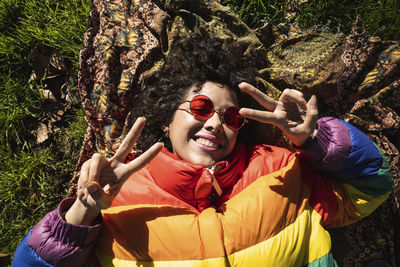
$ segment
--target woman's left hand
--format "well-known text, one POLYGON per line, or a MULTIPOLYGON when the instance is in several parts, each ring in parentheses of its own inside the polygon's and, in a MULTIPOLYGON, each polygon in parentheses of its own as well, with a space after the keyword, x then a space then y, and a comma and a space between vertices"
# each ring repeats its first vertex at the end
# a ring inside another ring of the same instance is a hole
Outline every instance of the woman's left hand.
POLYGON ((317 131, 316 128, 318 117, 318 110, 316 98, 314 94, 307 103, 303 95, 300 91, 292 89, 285 89, 282 93, 278 101, 276 101, 248 83, 243 82, 239 84, 239 88, 251 96, 262 106, 267 110, 264 111, 247 108, 240 108, 240 114, 246 118, 252 119, 264 123, 270 123, 280 128, 293 144, 300 147, 305 144, 308 139, 314 137, 317 131))

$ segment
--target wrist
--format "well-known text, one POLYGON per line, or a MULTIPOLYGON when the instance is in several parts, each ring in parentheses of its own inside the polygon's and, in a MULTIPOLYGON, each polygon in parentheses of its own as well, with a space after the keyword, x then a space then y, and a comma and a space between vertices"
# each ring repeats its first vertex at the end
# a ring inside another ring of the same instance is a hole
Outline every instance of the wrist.
POLYGON ((297 142, 290 140, 294 148, 301 149, 308 146, 310 144, 312 144, 316 137, 318 130, 319 129, 315 129, 314 132, 305 139, 297 142))
POLYGON ((76 225, 85 225, 87 226, 92 225, 95 220, 100 212, 100 210, 96 208, 87 207, 77 198, 73 204, 67 212, 66 211, 65 218, 66 222, 76 225))

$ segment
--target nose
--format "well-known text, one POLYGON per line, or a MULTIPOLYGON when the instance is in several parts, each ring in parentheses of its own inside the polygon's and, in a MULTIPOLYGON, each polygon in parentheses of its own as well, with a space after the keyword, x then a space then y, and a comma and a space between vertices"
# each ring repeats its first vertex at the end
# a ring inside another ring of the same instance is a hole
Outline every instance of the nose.
POLYGON ((221 116, 220 116, 218 111, 215 111, 212 117, 205 121, 204 126, 204 128, 210 131, 214 131, 218 133, 222 133, 223 131, 223 125, 221 116))

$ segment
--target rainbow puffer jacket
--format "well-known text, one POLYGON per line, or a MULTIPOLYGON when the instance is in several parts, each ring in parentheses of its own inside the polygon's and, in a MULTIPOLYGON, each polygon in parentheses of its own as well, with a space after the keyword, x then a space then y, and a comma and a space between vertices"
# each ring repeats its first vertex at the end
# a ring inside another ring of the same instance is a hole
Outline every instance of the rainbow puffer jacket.
POLYGON ((234 266, 338 266, 331 255, 331 240, 326 228, 344 226, 368 215, 388 197, 393 186, 393 180, 389 166, 381 151, 359 130, 343 121, 332 118, 323 118, 318 121, 319 128, 315 141, 310 142, 303 150, 293 153, 281 148, 265 145, 249 147, 238 143, 232 156, 209 169, 183 161, 164 149, 148 165, 128 179, 110 208, 103 211, 99 222, 89 227, 72 225, 65 222, 61 216, 72 204, 74 199, 65 199, 57 209, 46 215, 22 241, 15 254, 13 266, 234 266), (218 197, 213 186, 215 179, 224 193, 218 197))

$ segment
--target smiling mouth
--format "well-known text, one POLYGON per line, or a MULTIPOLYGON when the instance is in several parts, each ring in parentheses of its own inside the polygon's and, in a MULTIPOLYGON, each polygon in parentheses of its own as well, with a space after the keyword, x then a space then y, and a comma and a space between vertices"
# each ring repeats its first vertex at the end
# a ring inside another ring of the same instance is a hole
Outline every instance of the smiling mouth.
POLYGON ((196 143, 211 149, 218 149, 221 145, 218 144, 210 140, 203 138, 200 137, 200 138, 195 139, 196 143))

